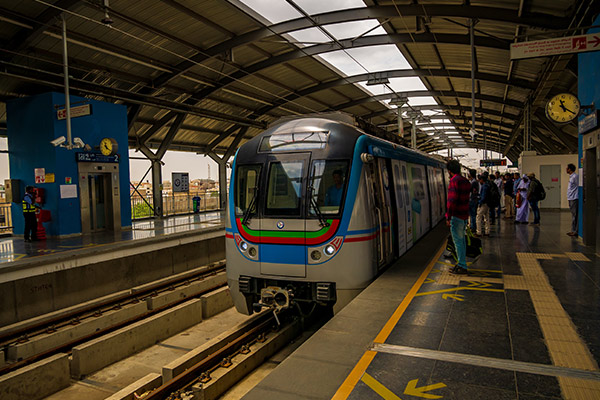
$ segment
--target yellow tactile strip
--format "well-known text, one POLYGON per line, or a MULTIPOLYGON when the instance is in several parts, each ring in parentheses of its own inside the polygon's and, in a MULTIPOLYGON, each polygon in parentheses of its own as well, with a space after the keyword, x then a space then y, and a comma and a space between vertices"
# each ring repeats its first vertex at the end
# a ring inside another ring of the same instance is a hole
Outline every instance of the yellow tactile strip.
MULTIPOLYGON (((551 259, 555 257, 566 257, 562 254, 558 255, 541 253, 516 253, 523 275, 522 277, 516 276, 504 276, 504 289, 521 289, 529 291, 549 353, 554 365, 563 367, 599 371, 598 366, 586 345, 579 336, 576 329, 569 316, 562 306, 540 264, 539 259, 551 259)), ((600 399, 600 383, 588 380, 558 377, 564 399, 600 399)), ((590 261, 582 253, 565 253, 568 258, 574 261, 590 261)))

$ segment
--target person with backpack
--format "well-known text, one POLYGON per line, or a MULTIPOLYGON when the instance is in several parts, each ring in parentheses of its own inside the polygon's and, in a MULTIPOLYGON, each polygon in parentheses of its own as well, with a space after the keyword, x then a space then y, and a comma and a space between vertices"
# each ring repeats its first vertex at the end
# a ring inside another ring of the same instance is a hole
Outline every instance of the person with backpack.
POLYGON ((543 185, 540 181, 536 179, 534 173, 529 173, 528 176, 530 180, 530 185, 527 194, 527 199, 530 205, 533 212, 534 218, 533 225, 540 225, 540 220, 539 201, 544 200, 545 198, 545 191, 543 185))
POLYGON ((529 178, 524 174, 517 188, 517 197, 516 202, 518 207, 517 214, 515 222, 517 224, 528 224, 529 210, 529 204, 527 198, 527 193, 530 185, 529 178))
POLYGON ((481 235, 489 236, 490 230, 490 225, 489 221, 490 209, 488 205, 488 201, 490 189, 490 183, 487 178, 487 174, 482 174, 478 176, 481 189, 479 198, 477 214, 477 220, 476 224, 477 230, 476 236, 483 236, 481 235))
POLYGON ((450 179, 448 187, 446 222, 451 229, 451 233, 457 255, 457 263, 450 272, 453 274, 468 274, 466 259, 466 240, 465 236, 467 220, 469 216, 469 200, 472 186, 467 179, 460 175, 461 169, 460 163, 454 159, 447 162, 447 169, 451 179, 450 179))

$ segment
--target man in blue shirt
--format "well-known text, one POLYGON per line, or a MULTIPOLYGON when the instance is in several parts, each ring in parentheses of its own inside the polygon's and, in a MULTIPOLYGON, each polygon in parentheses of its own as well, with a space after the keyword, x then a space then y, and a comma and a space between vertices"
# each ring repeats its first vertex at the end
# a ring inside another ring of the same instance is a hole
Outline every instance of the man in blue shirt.
POLYGON ((334 183, 331 187, 329 187, 326 193, 325 198, 325 206, 340 206, 343 194, 343 190, 344 186, 343 183, 342 170, 335 170, 332 175, 334 183))
POLYGON ((572 215, 572 227, 571 231, 566 234, 572 236, 578 236, 578 192, 579 178, 577 173, 575 173, 576 169, 575 164, 568 164, 566 171, 570 175, 569 180, 567 192, 567 198, 569 203, 569 207, 572 215))

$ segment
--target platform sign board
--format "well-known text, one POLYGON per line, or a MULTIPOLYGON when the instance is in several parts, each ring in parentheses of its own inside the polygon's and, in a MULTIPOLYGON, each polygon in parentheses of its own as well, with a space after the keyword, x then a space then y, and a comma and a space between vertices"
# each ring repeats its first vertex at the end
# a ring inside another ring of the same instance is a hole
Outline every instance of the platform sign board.
POLYGON ((587 133, 589 131, 596 128, 598 125, 597 111, 594 111, 594 112, 586 116, 578 121, 578 133, 581 134, 587 133))
MULTIPOLYGON (((91 104, 87 104, 79 106, 71 107, 70 106, 71 114, 71 118, 81 117, 82 116, 91 115, 92 111, 91 108, 91 104)), ((57 118, 58 120, 62 120, 66 119, 66 108, 62 108, 57 110, 57 118)))
POLYGON ((180 173, 172 172, 172 183, 173 193, 189 193, 189 173, 180 173))
POLYGON ((480 160, 480 167, 484 167, 501 166, 506 166, 507 164, 507 160, 505 159, 487 159, 485 160, 480 160))
POLYGON ((45 183, 45 168, 35 168, 34 171, 35 178, 35 182, 36 184, 45 183))
POLYGON ((531 58, 565 54, 587 52, 600 50, 600 33, 580 35, 533 41, 512 43, 510 47, 510 60, 531 58))

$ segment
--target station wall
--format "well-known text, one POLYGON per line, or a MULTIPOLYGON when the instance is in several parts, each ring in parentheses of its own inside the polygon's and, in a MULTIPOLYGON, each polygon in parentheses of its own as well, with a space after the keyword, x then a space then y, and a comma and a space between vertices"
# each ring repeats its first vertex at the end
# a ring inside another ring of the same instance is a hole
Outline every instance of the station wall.
MULTIPOLYGON (((52 221, 45 225, 47 235, 55 236, 81 233, 80 195, 78 190, 77 198, 61 198, 60 186, 68 183, 68 177, 79 190, 79 181, 76 157, 75 153, 85 151, 81 149, 70 150, 60 147, 54 147, 49 141, 61 136, 67 136, 66 120, 59 120, 57 116, 57 107, 65 107, 65 94, 52 92, 25 98, 19 98, 7 101, 7 131, 9 154, 10 178, 20 180, 22 198, 27 184, 45 189, 45 202, 42 207, 51 212, 52 221), (54 183, 35 183, 35 168, 44 168, 46 173, 54 173, 54 183)), ((71 119, 72 137, 79 137, 94 150, 104 137, 114 138, 118 142, 121 215, 121 227, 131 227, 131 214, 129 194, 129 164, 127 130, 127 112, 125 106, 93 100, 70 95, 71 108, 83 104, 91 104, 92 114, 71 119)), ((21 204, 13 203, 11 210, 15 234, 22 234, 24 227, 21 204)))
MULTIPOLYGON (((540 166, 547 165, 560 165, 561 174, 560 179, 561 195, 560 193, 561 203, 560 207, 563 209, 569 209, 569 206, 567 198, 567 191, 569 180, 569 176, 566 172, 566 168, 569 163, 577 164, 577 154, 565 154, 563 155, 546 155, 522 156, 519 160, 519 167, 521 172, 526 174, 534 172, 537 179, 541 179, 540 166)), ((540 208, 545 208, 543 200, 540 204, 540 208)))
MULTIPOLYGON (((587 105, 596 104, 596 109, 600 109, 600 51, 581 53, 578 56, 578 97, 582 105, 587 105)), ((583 189, 581 185, 579 188, 579 217, 578 234, 582 237, 583 231, 583 189)), ((583 165, 583 147, 582 136, 579 135, 578 145, 579 151, 579 157, 577 165, 579 174, 583 165)), ((591 28, 585 34, 596 33, 600 32, 600 28, 591 28)), ((600 15, 595 20, 593 24, 595 26, 600 25, 600 15)), ((582 175, 580 173, 580 179, 583 179, 582 175)), ((579 119, 584 118, 581 115, 579 119)))

